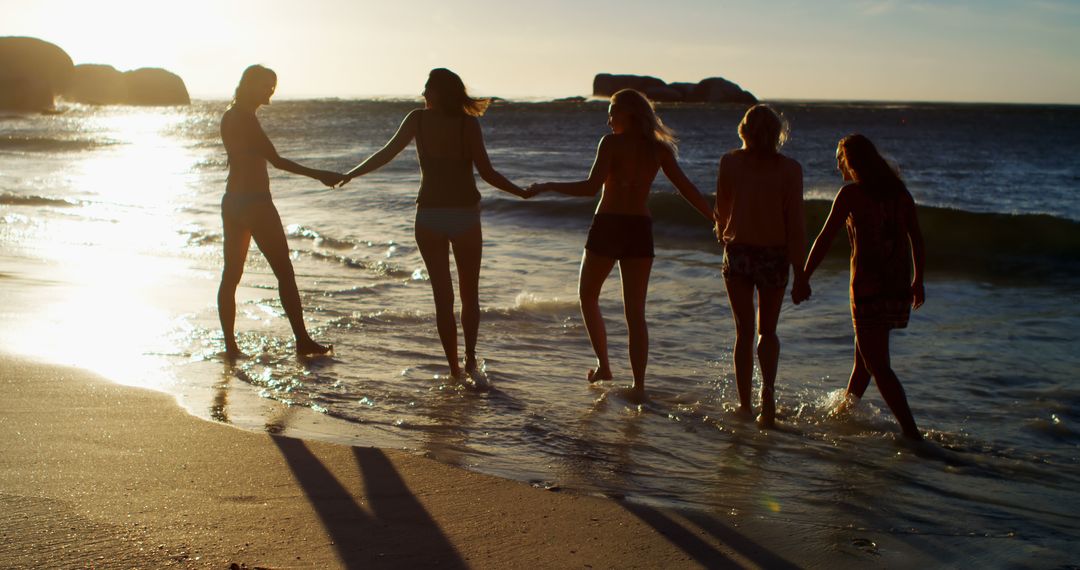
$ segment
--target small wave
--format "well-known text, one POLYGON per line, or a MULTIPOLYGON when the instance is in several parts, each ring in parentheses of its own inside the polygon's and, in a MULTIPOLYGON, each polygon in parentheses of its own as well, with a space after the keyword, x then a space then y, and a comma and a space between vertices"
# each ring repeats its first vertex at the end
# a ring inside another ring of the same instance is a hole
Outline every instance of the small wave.
POLYGON ((79 201, 38 196, 25 196, 6 193, 0 195, 0 205, 29 206, 75 207, 83 204, 79 201))
POLYGON ((313 229, 296 224, 288 225, 287 232, 287 236, 292 237, 303 238, 311 240, 318 246, 327 247, 334 249, 352 249, 359 245, 358 243, 327 236, 313 229))
POLYGON ((0 151, 43 152, 71 152, 89 150, 113 143, 82 139, 58 139, 42 137, 26 137, 8 136, 0 138, 0 151))
POLYGON ((510 318, 521 315, 538 316, 559 316, 576 315, 580 309, 577 299, 570 300, 557 297, 543 297, 523 290, 516 297, 513 305, 509 307, 498 307, 482 309, 485 314, 510 318))
POLYGON ((416 271, 407 270, 383 261, 369 261, 357 259, 348 256, 324 253, 318 251, 294 250, 295 253, 308 256, 317 260, 335 262, 347 267, 364 270, 379 276, 397 279, 406 279, 417 280, 422 279, 416 271))

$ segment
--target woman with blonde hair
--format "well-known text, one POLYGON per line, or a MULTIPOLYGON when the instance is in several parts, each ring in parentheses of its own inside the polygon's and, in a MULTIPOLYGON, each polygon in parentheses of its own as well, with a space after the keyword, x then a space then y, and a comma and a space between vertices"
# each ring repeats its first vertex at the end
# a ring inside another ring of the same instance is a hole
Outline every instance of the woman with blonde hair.
POLYGON ((578 182, 546 183, 531 187, 540 191, 553 191, 573 196, 591 197, 601 192, 583 254, 579 277, 579 295, 582 315, 597 362, 596 368, 587 371, 588 382, 613 379, 607 352, 606 330, 599 306, 601 288, 615 264, 619 263, 625 315, 629 336, 629 355, 634 378, 633 393, 640 400, 644 395, 644 384, 648 353, 648 331, 645 317, 646 295, 654 254, 651 216, 647 203, 652 183, 661 169, 684 198, 711 222, 712 215, 707 201, 683 172, 677 161, 677 148, 675 135, 660 119, 649 100, 637 90, 624 89, 611 96, 607 121, 612 132, 601 139, 589 177, 578 182))
POLYGON ((523 198, 534 195, 508 180, 491 166, 478 119, 485 111, 491 100, 470 98, 460 77, 449 70, 440 68, 431 70, 424 90, 425 108, 411 111, 405 118, 396 133, 386 145, 347 173, 345 182, 373 171, 389 162, 415 139, 421 174, 421 183, 416 201, 415 238, 429 276, 435 302, 437 330, 453 377, 460 377, 461 371, 457 348, 457 326, 454 313, 454 293, 448 255, 452 249, 458 272, 462 324, 466 350, 465 371, 471 371, 477 367, 476 349, 480 317, 479 282, 483 240, 479 205, 481 197, 474 178, 474 167, 484 181, 499 189, 523 198))
POLYGON ((235 291, 241 279, 250 243, 253 238, 277 277, 282 306, 290 322, 295 338, 295 350, 299 355, 324 354, 331 349, 314 341, 308 334, 303 318, 301 302, 287 242, 280 217, 271 199, 267 163, 279 169, 313 178, 331 187, 340 182, 342 174, 308 168, 280 156, 260 125, 256 113, 259 107, 269 104, 278 82, 275 72, 260 65, 253 65, 245 69, 235 93, 235 98, 222 117, 220 129, 228 160, 229 171, 222 206, 224 242, 224 266, 218 294, 218 311, 228 357, 235 357, 241 354, 234 332, 235 314, 235 291))
POLYGON ((800 163, 778 152, 787 137, 786 125, 781 117, 768 105, 755 105, 746 112, 738 127, 742 147, 725 153, 720 162, 715 207, 716 235, 724 247, 722 273, 735 324, 733 358, 741 415, 753 418, 751 397, 754 353, 752 340, 757 332, 756 350, 762 378, 760 425, 771 428, 775 421, 775 385, 780 349, 780 344, 776 329, 791 266, 796 274, 796 288, 791 292, 796 303, 804 298, 802 271, 805 254, 805 229, 802 170, 800 163), (755 292, 758 306, 755 316, 755 292))

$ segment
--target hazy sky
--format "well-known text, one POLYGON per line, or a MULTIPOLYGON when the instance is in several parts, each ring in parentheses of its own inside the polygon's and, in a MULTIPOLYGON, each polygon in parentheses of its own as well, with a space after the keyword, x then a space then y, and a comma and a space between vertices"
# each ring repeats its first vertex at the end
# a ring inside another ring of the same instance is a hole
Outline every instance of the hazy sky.
POLYGON ((444 0, 237 0, 190 0, 172 3, 147 0, 0 0, 0 35, 36 36, 63 47, 76 63, 108 63, 120 69, 164 67, 181 75, 196 98, 230 96, 244 66, 259 62, 279 72, 278 97, 418 95, 430 67, 448 67, 458 72, 474 94, 510 97, 554 97, 590 94, 593 75, 599 72, 651 74, 668 81, 696 81, 707 76, 724 76, 764 99, 842 99, 1080 103, 1080 0, 945 0, 936 2, 891 0, 736 1, 714 0, 668 0, 664 2, 583 0, 452 2, 444 0))

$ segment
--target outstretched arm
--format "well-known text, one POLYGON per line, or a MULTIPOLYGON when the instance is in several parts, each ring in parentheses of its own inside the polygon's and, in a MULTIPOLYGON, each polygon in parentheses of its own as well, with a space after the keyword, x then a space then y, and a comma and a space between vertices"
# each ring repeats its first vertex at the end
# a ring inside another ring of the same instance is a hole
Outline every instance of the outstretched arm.
POLYGON ((256 118, 252 116, 250 120, 254 123, 250 127, 256 152, 276 168, 292 173, 310 177, 319 181, 328 186, 333 186, 339 183, 343 178, 342 174, 324 170, 310 168, 280 156, 256 118))
POLYGON ((713 212, 713 217, 716 223, 715 232, 717 239, 722 239, 727 224, 730 218, 733 206, 733 192, 730 183, 729 174, 730 160, 726 154, 721 159, 718 172, 716 187, 716 193, 713 212))
POLYGON ((344 183, 346 183, 352 179, 378 169, 388 163, 402 151, 412 140, 416 136, 419 110, 414 110, 408 114, 393 137, 378 151, 370 156, 358 165, 346 173, 344 183))
POLYGON ((599 143, 597 153, 588 178, 584 180, 572 182, 548 183, 538 185, 543 192, 549 190, 572 196, 586 197, 595 195, 599 192, 607 178, 611 167, 611 143, 608 135, 605 135, 599 143))
POLYGON ((913 308, 918 309, 925 301, 924 275, 925 263, 925 247, 916 212, 916 206, 912 200, 909 206, 907 219, 908 237, 910 242, 914 272, 912 282, 913 308))
POLYGON ((688 178, 679 165, 673 152, 663 147, 660 156, 660 164, 666 177, 671 181, 682 196, 708 220, 713 221, 712 209, 706 199, 692 182, 688 178))
POLYGON ((490 185, 498 189, 515 195, 519 197, 526 198, 533 196, 535 192, 526 191, 506 178, 492 166, 486 150, 481 127, 477 119, 471 117, 467 119, 466 134, 474 164, 481 178, 490 185))
POLYGON ((825 223, 814 242, 804 268, 805 278, 808 282, 813 273, 823 260, 842 224, 844 224, 850 212, 849 198, 847 190, 849 186, 845 186, 837 194, 825 223))
POLYGON ((784 219, 788 258, 794 272, 794 282, 792 292, 792 300, 797 304, 811 296, 808 277, 804 274, 804 264, 806 260, 806 235, 803 190, 803 175, 801 165, 789 163, 791 168, 785 172, 786 176, 784 203, 784 219))

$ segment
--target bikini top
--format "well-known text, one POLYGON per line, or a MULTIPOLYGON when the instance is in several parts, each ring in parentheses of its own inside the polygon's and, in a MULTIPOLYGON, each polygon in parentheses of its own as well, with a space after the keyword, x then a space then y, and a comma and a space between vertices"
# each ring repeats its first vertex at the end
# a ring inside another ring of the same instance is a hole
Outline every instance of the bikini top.
POLYGON ((424 142, 423 118, 427 111, 419 112, 416 141, 421 173, 420 187, 416 203, 421 207, 467 207, 477 204, 481 197, 476 185, 473 169, 473 162, 466 149, 465 134, 466 116, 461 117, 459 156, 434 156, 427 152, 424 142))

